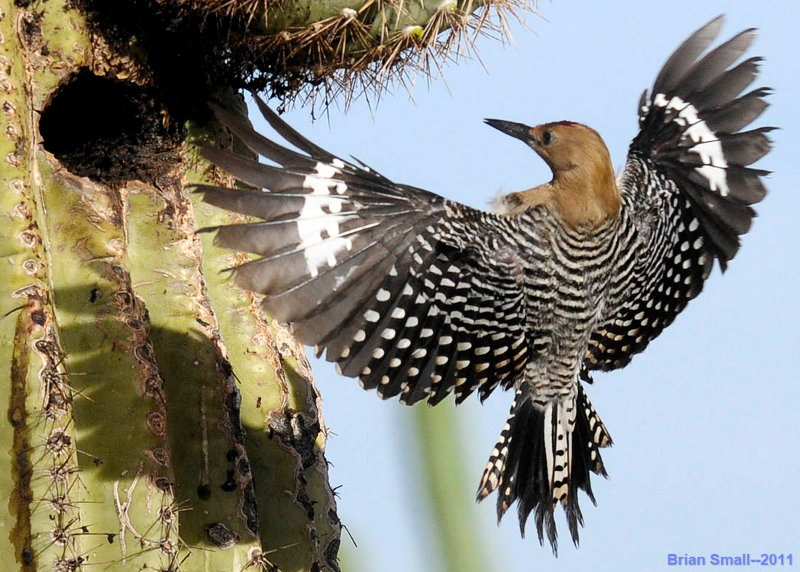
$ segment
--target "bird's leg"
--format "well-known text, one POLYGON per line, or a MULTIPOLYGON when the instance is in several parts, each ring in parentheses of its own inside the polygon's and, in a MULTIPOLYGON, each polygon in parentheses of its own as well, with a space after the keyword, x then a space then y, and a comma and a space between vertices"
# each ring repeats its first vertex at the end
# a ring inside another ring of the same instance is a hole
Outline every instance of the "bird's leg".
POLYGON ((500 197, 496 203, 496 210, 501 213, 509 215, 515 215, 534 207, 551 204, 553 200, 552 186, 549 182, 526 190, 510 193, 500 197))

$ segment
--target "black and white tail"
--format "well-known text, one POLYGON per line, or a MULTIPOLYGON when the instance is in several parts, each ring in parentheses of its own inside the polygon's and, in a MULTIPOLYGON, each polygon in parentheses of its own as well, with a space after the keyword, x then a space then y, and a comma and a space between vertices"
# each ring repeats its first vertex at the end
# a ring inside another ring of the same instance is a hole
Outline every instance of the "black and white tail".
POLYGON ((557 550, 557 536, 553 510, 559 502, 564 507, 572 540, 577 546, 579 538, 578 528, 583 522, 578 500, 578 489, 583 489, 594 504, 589 472, 607 476, 599 450, 611 444, 611 437, 586 396, 582 387, 578 383, 577 393, 567 400, 540 405, 534 402, 526 386, 518 389, 507 420, 482 476, 476 499, 481 501, 494 491, 498 491, 497 506, 498 522, 515 501, 519 501, 518 507, 520 527, 523 536, 528 515, 534 512, 539 540, 543 543, 545 532, 555 554, 557 550))

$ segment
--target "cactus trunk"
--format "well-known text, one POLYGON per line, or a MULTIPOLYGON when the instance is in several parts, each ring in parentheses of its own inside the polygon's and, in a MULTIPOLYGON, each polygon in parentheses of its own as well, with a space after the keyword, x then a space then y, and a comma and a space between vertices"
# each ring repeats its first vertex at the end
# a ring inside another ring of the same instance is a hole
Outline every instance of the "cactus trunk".
MULTIPOLYGON (((5 0, 0 5, 0 87, 2 134, 0 141, 0 372, 6 416, 0 435, 0 489, 7 500, 0 511, 0 567, 4 570, 74 569, 237 570, 275 566, 284 571, 336 569, 340 527, 324 461, 325 433, 305 354, 281 325, 270 323, 251 296, 233 287, 223 269, 233 263, 230 253, 217 251, 209 235, 196 233, 198 227, 234 222, 226 215, 196 202, 184 185, 219 176, 183 142, 168 150, 152 147, 150 161, 158 167, 153 177, 118 177, 108 184, 80 176, 44 148, 38 120, 59 86, 84 72, 126 81, 71 1, 55 0, 29 6, 5 0)), ((131 155, 138 165, 149 156, 146 144, 131 155)), ((194 137, 199 131, 190 122, 182 132, 194 137)))
POLYGON ((0 492, 8 499, 0 511, 0 570, 75 570, 90 566, 106 570, 336 570, 341 527, 324 457, 326 431, 304 350, 283 326, 262 314, 257 298, 233 286, 225 269, 235 266, 241 256, 218 249, 203 228, 242 221, 198 201, 185 189, 193 183, 234 184, 196 155, 193 143, 198 137, 223 146, 230 136, 213 127, 206 104, 210 98, 235 106, 234 89, 264 89, 287 102, 301 94, 350 97, 372 87, 374 93, 433 64, 437 70, 458 46, 468 51, 491 9, 502 19, 524 0, 453 0, 430 5, 416 0, 87 0, 0 0, 0 377, 0 400, 7 412, 0 433, 0 492))

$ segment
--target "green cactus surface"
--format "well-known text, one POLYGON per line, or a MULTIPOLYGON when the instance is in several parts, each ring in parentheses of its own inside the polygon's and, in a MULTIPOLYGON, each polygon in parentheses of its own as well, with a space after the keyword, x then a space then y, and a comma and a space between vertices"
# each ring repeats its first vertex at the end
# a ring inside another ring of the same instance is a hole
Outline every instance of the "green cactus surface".
MULTIPOLYGON (((55 0, 25 7, 3 0, 0 10, 0 123, 0 268, 0 372, 7 413, 1 433, 0 485, 7 501, 0 510, 0 569, 23 570, 234 570, 274 568, 278 570, 336 570, 340 528, 324 458, 325 432, 319 413, 319 399, 302 349, 282 326, 270 323, 252 296, 234 287, 223 269, 235 260, 215 247, 210 234, 197 233, 198 228, 233 222, 232 215, 216 212, 193 198, 186 184, 223 177, 198 157, 187 141, 166 152, 163 140, 154 151, 142 146, 129 154, 137 161, 151 152, 160 166, 152 177, 124 179, 124 166, 113 165, 114 185, 75 174, 50 152, 39 130, 39 121, 57 89, 89 73, 118 83, 126 79, 119 61, 104 59, 100 43, 73 2, 55 0)), ((188 139, 222 137, 221 133, 188 122, 182 129, 188 139)))

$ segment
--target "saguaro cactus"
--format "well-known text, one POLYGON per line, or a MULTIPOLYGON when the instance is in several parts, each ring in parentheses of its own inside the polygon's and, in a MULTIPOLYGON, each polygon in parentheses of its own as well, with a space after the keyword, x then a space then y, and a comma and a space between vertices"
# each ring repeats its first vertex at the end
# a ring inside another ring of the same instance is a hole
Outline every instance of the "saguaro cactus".
POLYGON ((198 137, 224 141, 227 135, 213 128, 204 105, 209 97, 234 99, 231 88, 258 87, 287 98, 320 85, 352 88, 354 78, 391 78, 407 62, 445 54, 460 33, 483 22, 471 12, 479 3, 322 2, 155 0, 0 2, 0 378, 0 390, 7 412, 0 436, 0 490, 8 500, 0 511, 0 569, 72 569, 239 570, 250 567, 285 570, 336 570, 340 528, 324 455, 326 433, 305 353, 282 325, 268 320, 253 297, 232 285, 223 270, 235 261, 197 228, 233 223, 232 216, 195 200, 184 188, 191 182, 219 182, 223 175, 197 157, 190 142, 198 137), (454 34, 442 40, 438 33, 449 27, 454 34))

